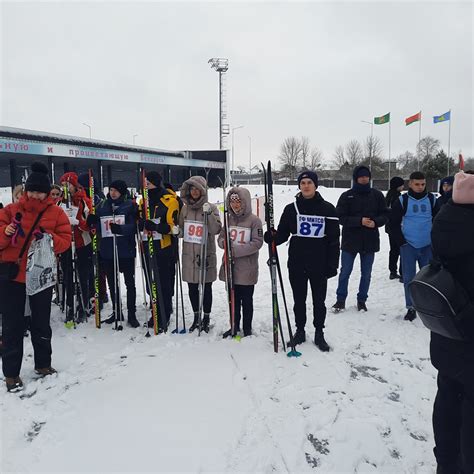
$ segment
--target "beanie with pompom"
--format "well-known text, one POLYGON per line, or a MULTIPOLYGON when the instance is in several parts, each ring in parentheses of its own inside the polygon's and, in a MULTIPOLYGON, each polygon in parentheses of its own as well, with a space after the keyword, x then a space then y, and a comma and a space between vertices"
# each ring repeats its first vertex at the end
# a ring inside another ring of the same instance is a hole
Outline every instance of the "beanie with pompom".
POLYGON ((28 177, 25 184, 25 191, 35 192, 33 191, 49 194, 51 189, 51 183, 48 174, 48 169, 44 163, 40 162, 34 162, 31 167, 31 172, 28 177))

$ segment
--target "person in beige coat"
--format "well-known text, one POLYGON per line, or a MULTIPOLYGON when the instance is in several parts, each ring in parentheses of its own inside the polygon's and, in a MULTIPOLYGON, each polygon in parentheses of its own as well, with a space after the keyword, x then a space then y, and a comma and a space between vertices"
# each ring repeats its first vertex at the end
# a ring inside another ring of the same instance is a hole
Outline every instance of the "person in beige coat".
POLYGON ((183 239, 182 258, 182 279, 188 283, 189 295, 194 314, 194 321, 189 329, 190 333, 199 327, 199 291, 198 286, 200 269, 202 264, 206 264, 206 276, 204 289, 203 308, 204 316, 201 323, 201 330, 208 332, 212 302, 212 284, 217 278, 217 265, 215 235, 220 233, 222 226, 220 216, 216 205, 208 202, 207 187, 206 180, 200 176, 194 176, 185 181, 180 190, 180 196, 184 203, 179 219, 180 235, 183 239), (201 262, 201 246, 203 230, 204 213, 208 213, 208 229, 206 262, 201 262))
MULTIPOLYGON (((253 301, 254 288, 258 278, 258 260, 259 250, 263 244, 263 233, 261 220, 252 213, 250 192, 246 188, 234 187, 229 190, 226 198, 229 211, 229 230, 231 241, 233 257, 233 276, 235 296, 235 310, 234 335, 231 328, 223 334, 224 338, 237 335, 240 330, 241 309, 243 313, 243 328, 244 336, 252 335, 253 301)), ((222 230, 218 238, 218 245, 224 249, 224 231, 222 230)), ((219 275, 220 280, 225 281, 224 267, 222 264, 219 275)))

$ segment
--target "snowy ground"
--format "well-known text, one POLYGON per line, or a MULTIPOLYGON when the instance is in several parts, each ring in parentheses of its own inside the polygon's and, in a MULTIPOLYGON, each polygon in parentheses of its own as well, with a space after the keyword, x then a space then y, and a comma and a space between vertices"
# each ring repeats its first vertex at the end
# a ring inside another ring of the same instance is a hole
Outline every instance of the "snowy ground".
MULTIPOLYGON (((0 472, 225 472, 432 473, 434 469, 431 411, 436 388, 435 373, 429 362, 429 334, 418 318, 412 323, 403 321, 404 310, 403 287, 399 282, 388 280, 388 237, 382 230, 382 251, 377 254, 366 314, 358 314, 355 307, 359 273, 355 268, 351 281, 348 311, 338 315, 328 314, 326 325, 327 340, 334 350, 326 354, 320 352, 311 341, 313 334, 311 324, 306 325, 308 341, 300 347, 301 358, 289 358, 282 352, 274 354, 272 343, 269 272, 266 265, 267 253, 265 246, 260 253, 260 278, 255 294, 254 336, 237 341, 221 339, 221 333, 228 328, 224 284, 217 281, 214 286, 213 327, 210 334, 162 335, 145 339, 143 328, 114 332, 109 326, 97 331, 92 320, 74 330, 67 330, 62 323, 63 314, 53 305, 53 364, 59 371, 58 375, 39 380, 34 379, 31 343, 26 339, 22 376, 27 388, 22 394, 8 394, 2 389, 1 457, 0 472)), ((284 205, 292 201, 297 188, 276 186, 275 199, 277 222, 284 205)), ((334 204, 342 190, 321 188, 320 193, 334 204)), ((334 304, 337 277, 329 282, 327 305, 334 304)), ((140 296, 137 302, 139 318, 142 322, 148 317, 140 296)), ((187 326, 192 318, 185 287, 187 326)), ((221 200, 222 190, 210 191, 213 201, 221 200)), ((286 262, 287 246, 280 246, 281 261, 286 262)), ((284 267, 286 291, 292 305, 291 293, 284 267)), ((252 195, 261 194, 263 188, 250 186, 252 195)), ((137 290, 142 294, 140 277, 137 271, 137 290)))

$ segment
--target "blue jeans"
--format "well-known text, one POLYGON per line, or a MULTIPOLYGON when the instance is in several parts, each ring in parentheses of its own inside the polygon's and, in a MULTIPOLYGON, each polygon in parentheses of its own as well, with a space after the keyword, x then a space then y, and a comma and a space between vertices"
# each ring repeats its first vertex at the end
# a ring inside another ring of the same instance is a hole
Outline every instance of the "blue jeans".
POLYGON ((416 248, 407 243, 400 247, 401 263, 403 274, 404 290, 405 292, 406 308, 412 308, 412 301, 408 289, 408 285, 412 280, 416 273, 416 263, 418 263, 420 269, 425 266, 428 265, 432 257, 431 245, 420 248, 416 248))
MULTIPOLYGON (((352 272, 355 259, 357 255, 343 250, 341 253, 341 267, 339 276, 338 287, 336 293, 337 297, 337 301, 341 301, 345 302, 348 294, 348 285, 350 276, 352 272)), ((359 285, 359 291, 357 295, 357 301, 365 302, 368 298, 368 294, 371 278, 371 273, 375 255, 375 253, 360 253, 361 271, 361 277, 359 285)))

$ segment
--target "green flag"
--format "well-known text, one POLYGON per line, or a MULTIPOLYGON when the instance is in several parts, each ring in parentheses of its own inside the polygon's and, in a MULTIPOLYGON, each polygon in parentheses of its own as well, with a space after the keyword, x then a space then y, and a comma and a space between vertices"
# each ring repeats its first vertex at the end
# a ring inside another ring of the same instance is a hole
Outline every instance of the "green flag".
POLYGON ((379 125, 387 123, 390 121, 390 113, 388 113, 384 115, 379 117, 374 117, 374 124, 379 125))

